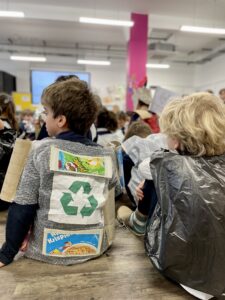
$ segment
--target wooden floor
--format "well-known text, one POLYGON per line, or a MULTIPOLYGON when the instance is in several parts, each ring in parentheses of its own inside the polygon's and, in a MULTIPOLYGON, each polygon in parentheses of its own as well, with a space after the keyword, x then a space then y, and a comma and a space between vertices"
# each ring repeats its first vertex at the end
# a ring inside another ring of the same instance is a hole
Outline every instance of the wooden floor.
MULTIPOLYGON (((133 235, 126 229, 122 228, 117 225, 116 236, 114 244, 106 254, 99 258, 82 264, 71 266, 55 266, 28 259, 22 257, 7 267, 0 269, 0 299, 8 300, 9 299, 56 299, 96 300, 105 299, 109 300, 120 299, 165 300, 194 299, 179 287, 164 279, 152 266, 144 251, 143 241, 133 235)), ((0 213, 0 245, 4 240, 6 213, 0 213)))

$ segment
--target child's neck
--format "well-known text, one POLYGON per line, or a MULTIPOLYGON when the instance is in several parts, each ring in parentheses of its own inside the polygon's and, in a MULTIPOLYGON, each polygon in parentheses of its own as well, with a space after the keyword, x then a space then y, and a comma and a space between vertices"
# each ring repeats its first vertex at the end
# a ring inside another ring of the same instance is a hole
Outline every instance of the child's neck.
POLYGON ((71 131, 71 129, 67 127, 64 127, 62 128, 58 131, 56 135, 58 135, 65 132, 71 131))

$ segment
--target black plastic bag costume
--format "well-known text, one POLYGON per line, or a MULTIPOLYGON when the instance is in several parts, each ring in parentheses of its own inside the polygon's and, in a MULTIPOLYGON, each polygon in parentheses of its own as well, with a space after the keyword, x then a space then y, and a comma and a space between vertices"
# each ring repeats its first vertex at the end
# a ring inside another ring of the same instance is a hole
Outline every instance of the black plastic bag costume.
MULTIPOLYGON (((5 176, 9 163, 13 149, 13 148, 17 135, 16 131, 13 129, 4 128, 3 130, 0 130, 0 192, 4 181, 5 176)), ((0 211, 3 206, 4 206, 5 202, 0 201, 0 211)))
POLYGON ((145 240, 145 245, 147 253, 155 267, 165 276, 177 282, 192 288, 215 296, 220 295, 225 291, 225 155, 210 157, 201 157, 195 158, 190 156, 180 155, 175 153, 159 151, 154 153, 150 165, 158 199, 157 205, 148 225, 145 240))

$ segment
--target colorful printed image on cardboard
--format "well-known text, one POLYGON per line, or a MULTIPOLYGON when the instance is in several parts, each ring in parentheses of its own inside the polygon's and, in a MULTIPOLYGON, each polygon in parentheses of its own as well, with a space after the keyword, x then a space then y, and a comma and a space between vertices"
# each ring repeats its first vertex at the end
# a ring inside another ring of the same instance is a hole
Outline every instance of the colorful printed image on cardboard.
POLYGON ((43 254, 53 256, 67 257, 92 256, 98 255, 100 252, 101 243, 102 239, 102 230, 90 231, 86 231, 73 232, 56 230, 56 231, 49 229, 45 229, 44 237, 44 241, 43 254))
POLYGON ((98 176, 106 178, 112 178, 112 158, 109 156, 99 157, 78 155, 59 149, 54 146, 51 146, 50 166, 50 170, 54 171, 59 172, 74 174, 74 173, 90 175, 94 176, 98 176))
POLYGON ((105 168, 104 159, 101 157, 94 157, 76 156, 72 154, 67 153, 63 151, 59 150, 58 163, 59 170, 67 170, 82 173, 89 173, 93 174, 104 175, 105 173, 105 168))

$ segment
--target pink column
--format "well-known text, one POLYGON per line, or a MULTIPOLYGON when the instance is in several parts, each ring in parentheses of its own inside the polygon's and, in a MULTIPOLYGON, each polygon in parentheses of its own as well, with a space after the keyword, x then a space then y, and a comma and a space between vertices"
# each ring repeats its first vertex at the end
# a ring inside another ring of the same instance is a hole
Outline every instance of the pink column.
POLYGON ((128 43, 127 69, 127 83, 126 106, 126 110, 133 110, 132 91, 138 86, 141 81, 143 81, 146 75, 147 52, 148 24, 148 15, 132 13, 131 16, 132 21, 134 21, 134 26, 130 30, 130 39, 128 43))

